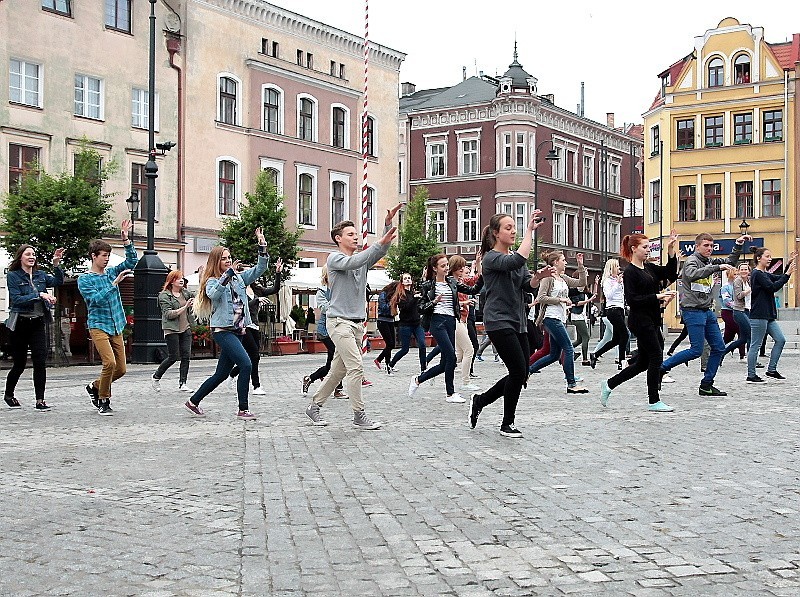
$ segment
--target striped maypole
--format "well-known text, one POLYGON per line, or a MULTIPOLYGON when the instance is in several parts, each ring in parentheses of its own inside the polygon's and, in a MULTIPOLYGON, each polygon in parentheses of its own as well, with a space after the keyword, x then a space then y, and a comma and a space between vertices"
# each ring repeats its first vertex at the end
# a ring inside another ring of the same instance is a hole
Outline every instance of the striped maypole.
MULTIPOLYGON (((368 102, 368 75, 369 53, 369 0, 365 0, 364 41, 364 75, 363 98, 362 127, 362 159, 363 167, 362 190, 362 251, 368 248, 367 234, 368 234, 368 155, 368 122, 367 118, 368 102)), ((367 352, 367 319, 365 319, 363 336, 362 341, 362 353, 367 352)))

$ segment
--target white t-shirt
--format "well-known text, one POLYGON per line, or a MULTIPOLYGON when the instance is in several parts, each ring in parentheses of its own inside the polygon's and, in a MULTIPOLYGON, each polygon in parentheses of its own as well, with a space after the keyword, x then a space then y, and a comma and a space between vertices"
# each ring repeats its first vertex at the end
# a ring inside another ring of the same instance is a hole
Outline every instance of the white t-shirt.
POLYGON ((449 284, 445 282, 435 282, 436 295, 442 295, 442 299, 439 302, 435 304, 433 313, 436 314, 455 316, 453 312, 453 297, 451 288, 449 284))
POLYGON ((606 308, 613 307, 624 307, 624 287, 621 279, 618 277, 615 279, 610 277, 603 281, 603 290, 606 308))
MULTIPOLYGON (((563 322, 566 322, 567 318, 567 308, 565 303, 560 303, 556 305, 546 305, 544 318, 553 318, 558 319, 563 322)), ((553 279, 553 285, 548 296, 560 298, 568 298, 568 287, 565 281, 559 277, 553 279)))
MULTIPOLYGON (((750 311, 751 305, 751 301, 752 297, 751 293, 748 293, 744 298, 744 304, 746 309, 750 311)), ((751 289, 750 285, 746 280, 743 284, 743 290, 746 291, 751 289)))

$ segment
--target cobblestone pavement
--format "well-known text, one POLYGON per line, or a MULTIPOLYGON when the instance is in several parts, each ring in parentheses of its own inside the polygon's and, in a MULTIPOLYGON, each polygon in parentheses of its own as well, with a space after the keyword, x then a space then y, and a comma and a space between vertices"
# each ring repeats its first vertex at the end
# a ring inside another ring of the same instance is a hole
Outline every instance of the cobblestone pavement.
MULTIPOLYGON (((82 387, 98 368, 75 367, 49 370, 49 413, 34 412, 29 370, 16 391, 24 409, 0 411, 3 515, 0 519, 0 595, 640 595, 800 595, 798 354, 784 354, 781 370, 790 380, 759 387, 744 385, 745 367, 731 358, 716 380, 732 396, 712 399, 697 396, 698 363, 672 371, 677 383, 666 385, 664 399, 677 409, 671 414, 647 413, 643 376, 616 390, 606 410, 598 404, 598 382, 617 370, 609 353, 595 371, 577 366, 592 394, 567 397, 561 372, 553 365, 532 379, 520 402, 516 423, 525 436, 518 441, 499 436, 500 403, 485 409, 475 430, 467 428, 467 405, 445 403, 443 381, 427 384, 410 400, 405 392, 416 361, 409 354, 394 377, 377 371, 368 359, 365 366, 376 387, 365 391, 368 414, 386 423, 380 431, 360 432, 351 427, 348 401, 330 400, 324 408, 329 427, 308 426, 300 386, 302 376, 325 360, 321 355, 263 358, 260 369, 267 395, 250 398, 257 422, 236 421, 234 393, 222 386, 202 403, 208 416, 195 419, 181 406, 187 395, 177 393, 177 364, 164 378, 160 395, 150 389, 151 368, 134 365, 114 389, 115 417, 98 417, 82 387)), ((484 388, 505 370, 489 358, 475 367, 484 388)), ((193 362, 190 381, 196 385, 211 371, 214 361, 193 362)))

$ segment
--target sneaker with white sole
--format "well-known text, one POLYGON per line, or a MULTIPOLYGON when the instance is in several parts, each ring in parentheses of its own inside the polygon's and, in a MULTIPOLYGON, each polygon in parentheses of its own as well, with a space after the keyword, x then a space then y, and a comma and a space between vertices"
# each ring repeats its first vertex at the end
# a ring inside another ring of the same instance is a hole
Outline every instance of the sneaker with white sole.
POLYGON ((607 404, 613 390, 610 389, 606 380, 601 381, 601 393, 600 400, 603 407, 607 407, 607 404))
POLYGON ((505 437, 516 438, 522 438, 523 436, 522 432, 517 429, 513 424, 508 425, 502 425, 500 429, 500 434, 505 437))
POLYGON ((303 379, 302 384, 302 390, 303 396, 307 396, 310 386, 312 382, 311 378, 309 376, 305 376, 303 379))
POLYGON ((364 411, 354 411, 354 416, 352 426, 360 430, 375 430, 381 428, 381 423, 376 421, 371 420, 365 413, 364 411))
POLYGON ((190 392, 194 393, 195 389, 189 386, 185 382, 183 383, 179 383, 178 391, 183 392, 190 392))
POLYGON ((362 388, 372 387, 373 385, 373 383, 367 379, 366 378, 362 380, 362 388))
POLYGON ((312 425, 317 426, 326 426, 328 423, 321 417, 320 410, 320 406, 313 402, 306 408, 306 413, 307 417, 311 420, 312 425))
POLYGON ((477 385, 473 383, 468 383, 470 384, 466 384, 462 385, 460 389, 463 391, 477 391, 481 389, 480 386, 477 385))
POLYGON ((261 386, 254 388, 251 393, 254 395, 266 395, 265 391, 261 386))
POLYGON ((648 409, 651 412, 673 412, 674 408, 659 400, 659 401, 655 403, 649 404, 648 409))
POLYGON ((184 405, 190 412, 197 416, 204 416, 205 414, 204 410, 198 405, 196 405, 189 400, 187 400, 184 405))
POLYGON ((420 386, 418 382, 418 377, 413 377, 409 384, 408 391, 408 395, 409 397, 413 397, 415 393, 416 393, 420 386))
POLYGON ((257 419, 257 416, 248 410, 239 410, 237 413, 237 418, 240 420, 253 420, 257 419))
POLYGON ((153 391, 158 392, 162 391, 161 390, 160 379, 153 377, 152 376, 151 381, 151 386, 153 390, 153 391))
POLYGON ((664 374, 661 380, 662 383, 675 383, 676 381, 675 379, 671 377, 667 374, 664 374))
POLYGON ((446 397, 446 402, 451 403, 465 403, 466 399, 461 396, 461 394, 456 392, 446 397))

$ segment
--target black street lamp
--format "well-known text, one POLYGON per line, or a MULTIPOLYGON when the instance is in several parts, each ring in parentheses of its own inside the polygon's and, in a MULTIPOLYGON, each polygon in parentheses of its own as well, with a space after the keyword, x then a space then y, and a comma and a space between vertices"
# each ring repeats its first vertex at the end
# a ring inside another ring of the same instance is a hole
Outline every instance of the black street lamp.
POLYGON ((128 209, 130 216, 131 223, 130 236, 132 240, 134 236, 134 223, 139 214, 139 208, 140 204, 139 193, 138 189, 133 189, 130 195, 126 200, 128 207, 128 209))
POLYGON ((750 224, 743 218, 742 222, 738 225, 741 235, 745 235, 748 234, 748 230, 750 226, 750 224))
MULTIPOLYGON (((552 139, 546 139, 537 145, 534 157, 534 209, 538 209, 538 157, 540 149, 545 145, 549 143, 552 147, 544 158, 550 162, 556 162, 560 159, 559 155, 554 148, 552 139)), ((538 244, 538 228, 534 232, 533 242, 534 262, 534 271, 538 270, 539 259, 538 244)))
POLYGON ((134 321, 132 363, 153 363, 158 361, 157 352, 167 352, 161 325, 161 314, 157 299, 168 271, 154 248, 155 201, 156 179, 158 175, 158 167, 156 163, 155 124, 155 49, 156 27, 155 5, 157 0, 149 0, 151 7, 150 12, 148 114, 148 138, 149 156, 144 169, 147 182, 146 210, 147 230, 147 246, 134 271, 134 321))

